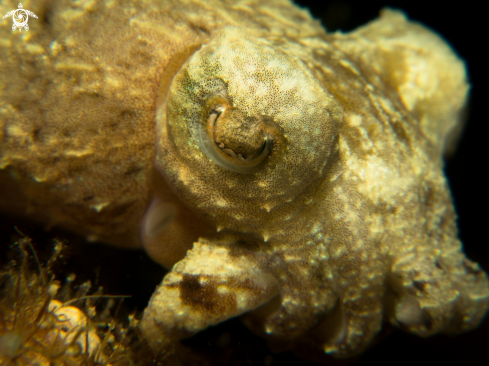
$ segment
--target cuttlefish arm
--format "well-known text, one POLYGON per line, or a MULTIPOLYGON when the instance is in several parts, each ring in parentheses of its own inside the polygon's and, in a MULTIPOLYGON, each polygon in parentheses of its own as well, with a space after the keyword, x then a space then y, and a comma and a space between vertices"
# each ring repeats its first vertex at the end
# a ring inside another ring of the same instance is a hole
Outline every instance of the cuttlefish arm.
POLYGON ((201 238, 186 255, 184 259, 176 264, 153 295, 146 311, 144 321, 140 324, 146 338, 154 349, 164 349, 171 340, 177 340, 191 335, 207 327, 256 308, 271 299, 278 294, 277 282, 267 270, 266 256, 251 251, 238 249, 231 243, 224 243, 217 245, 201 238))

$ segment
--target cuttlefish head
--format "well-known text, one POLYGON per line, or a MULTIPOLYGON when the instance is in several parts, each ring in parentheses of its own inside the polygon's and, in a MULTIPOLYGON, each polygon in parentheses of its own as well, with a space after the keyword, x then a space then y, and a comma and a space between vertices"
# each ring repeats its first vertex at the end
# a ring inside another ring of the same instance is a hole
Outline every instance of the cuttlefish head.
POLYGON ((179 201, 163 197, 156 200, 148 211, 143 226, 143 238, 146 248, 156 261, 168 266, 179 260, 198 238, 213 233, 225 233, 267 241, 274 236, 278 223, 283 227, 300 209, 298 198, 323 179, 333 147, 337 144, 337 129, 341 116, 333 99, 316 77, 313 67, 302 57, 297 57, 296 46, 286 49, 279 47, 270 39, 250 36, 235 27, 223 30, 208 43, 186 51, 188 56, 176 55, 175 63, 167 68, 173 75, 163 77, 157 109, 157 153, 155 167, 179 201), (174 230, 179 224, 180 231, 174 230))

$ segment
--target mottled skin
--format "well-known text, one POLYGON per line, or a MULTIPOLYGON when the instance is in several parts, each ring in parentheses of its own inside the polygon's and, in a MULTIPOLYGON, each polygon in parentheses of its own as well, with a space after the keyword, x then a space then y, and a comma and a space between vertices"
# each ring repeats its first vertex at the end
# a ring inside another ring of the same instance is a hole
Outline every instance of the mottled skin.
POLYGON ((169 343, 236 315, 246 313, 242 319, 256 333, 279 340, 308 341, 337 357, 347 357, 364 350, 386 320, 414 334, 455 333, 477 327, 489 306, 489 284, 486 274, 462 253, 450 193, 442 171, 445 142, 456 128, 468 91, 464 65, 439 37, 397 12, 385 11, 379 19, 349 34, 327 34, 307 13, 284 1, 231 2, 166 1, 145 3, 25 3, 39 17, 37 30, 33 23, 27 36, 12 35, 2 27, 0 109, 0 180, 4 186, 3 207, 9 210, 26 210, 101 241, 136 247, 141 242, 155 261, 172 268, 152 297, 140 326, 153 348, 164 350, 169 343), (23 201, 13 200, 14 193, 23 194, 23 201))

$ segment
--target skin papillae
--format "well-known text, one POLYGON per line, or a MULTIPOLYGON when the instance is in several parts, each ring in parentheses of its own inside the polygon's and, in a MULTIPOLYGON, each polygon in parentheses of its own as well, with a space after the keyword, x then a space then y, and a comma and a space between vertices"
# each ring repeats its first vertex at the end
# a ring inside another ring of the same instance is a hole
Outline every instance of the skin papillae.
MULTIPOLYGON (((136 2, 30 2, 23 5, 38 15, 27 33, 13 34, 8 26, 1 27, 0 152, 1 207, 8 213, 24 213, 49 225, 65 226, 92 239, 127 247, 143 246, 156 261, 172 269, 155 292, 141 320, 141 329, 155 350, 164 350, 171 343, 238 314, 255 333, 278 340, 309 342, 336 357, 348 357, 365 350, 385 321, 414 334, 457 333, 477 327, 489 306, 489 284, 485 272, 464 256, 457 234, 455 211, 444 174, 442 156, 452 132, 457 128, 469 89, 464 64, 440 37, 396 11, 386 10, 374 21, 348 34, 328 34, 307 12, 286 1, 190 1, 136 2)), ((10 11, 11 4, 0 4, 2 14, 10 11)))

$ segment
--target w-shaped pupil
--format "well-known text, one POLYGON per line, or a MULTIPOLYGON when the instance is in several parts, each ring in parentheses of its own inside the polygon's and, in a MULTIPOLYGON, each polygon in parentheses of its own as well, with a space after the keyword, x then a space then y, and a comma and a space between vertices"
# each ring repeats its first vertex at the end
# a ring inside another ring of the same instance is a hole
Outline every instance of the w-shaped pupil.
POLYGON ((215 142, 224 152, 231 156, 236 156, 239 160, 246 161, 250 161, 258 157, 265 147, 266 137, 263 127, 263 121, 259 118, 246 116, 238 110, 234 109, 217 110, 216 113, 213 133, 215 142))

